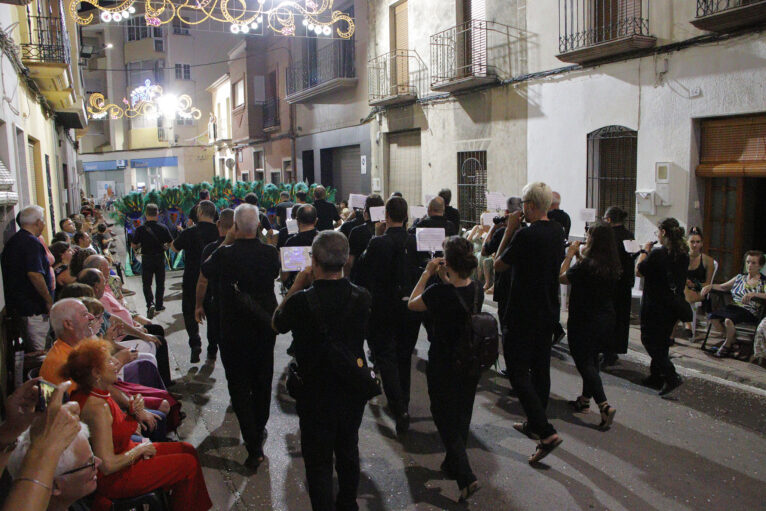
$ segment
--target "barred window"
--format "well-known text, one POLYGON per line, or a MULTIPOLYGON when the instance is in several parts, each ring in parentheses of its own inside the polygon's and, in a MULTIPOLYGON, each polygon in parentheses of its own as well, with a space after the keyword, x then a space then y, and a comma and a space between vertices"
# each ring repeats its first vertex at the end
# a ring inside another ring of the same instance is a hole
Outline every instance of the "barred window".
POLYGON ((458 178, 458 206, 462 225, 457 227, 470 227, 479 223, 481 215, 486 210, 487 170, 487 151, 457 152, 458 178))
POLYGON ((627 212, 628 216, 625 227, 633 232, 635 225, 635 200, 637 165, 637 132, 622 126, 606 126, 587 135, 587 182, 586 197, 587 207, 597 209, 597 215, 600 219, 610 206, 617 206, 627 212))

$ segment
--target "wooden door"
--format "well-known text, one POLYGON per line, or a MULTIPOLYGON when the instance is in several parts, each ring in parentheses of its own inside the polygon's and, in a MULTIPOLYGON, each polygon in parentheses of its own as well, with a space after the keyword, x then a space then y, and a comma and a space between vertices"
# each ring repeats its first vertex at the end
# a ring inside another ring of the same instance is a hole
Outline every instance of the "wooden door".
POLYGON ((717 283, 725 281, 741 271, 741 259, 744 252, 743 233, 743 228, 745 221, 745 178, 740 177, 706 178, 704 232, 705 252, 719 262, 719 268, 716 278, 717 283))

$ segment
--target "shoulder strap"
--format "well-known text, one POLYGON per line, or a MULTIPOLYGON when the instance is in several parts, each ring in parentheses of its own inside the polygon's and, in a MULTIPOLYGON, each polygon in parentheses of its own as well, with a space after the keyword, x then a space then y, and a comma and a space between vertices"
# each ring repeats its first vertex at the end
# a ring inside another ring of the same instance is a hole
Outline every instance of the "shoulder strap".
MULTIPOLYGON (((455 286, 454 290, 458 300, 464 309, 469 315, 473 315, 474 313, 475 307, 477 302, 474 302, 474 309, 471 308, 466 302, 459 291, 455 286)), ((475 299, 478 301, 478 298, 475 299)))
POLYGON ((148 232, 152 239, 156 242, 161 246, 163 245, 158 238, 156 234, 150 227, 147 223, 144 226, 146 231, 148 232))
POLYGON ((475 281, 473 281, 472 284, 473 285, 475 290, 474 301, 474 306, 473 310, 475 314, 480 312, 480 308, 479 303, 482 291, 482 286, 480 285, 475 281))

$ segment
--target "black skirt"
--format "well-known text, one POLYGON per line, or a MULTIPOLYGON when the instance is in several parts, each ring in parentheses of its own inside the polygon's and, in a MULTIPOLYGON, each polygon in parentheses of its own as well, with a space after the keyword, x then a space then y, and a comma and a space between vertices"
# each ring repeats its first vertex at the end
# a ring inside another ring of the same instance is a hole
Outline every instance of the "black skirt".
POLYGON ((758 322, 757 318, 751 313, 743 307, 733 304, 728 304, 723 308, 715 311, 709 314, 709 318, 722 320, 729 319, 735 324, 744 323, 752 323, 754 324, 758 322))

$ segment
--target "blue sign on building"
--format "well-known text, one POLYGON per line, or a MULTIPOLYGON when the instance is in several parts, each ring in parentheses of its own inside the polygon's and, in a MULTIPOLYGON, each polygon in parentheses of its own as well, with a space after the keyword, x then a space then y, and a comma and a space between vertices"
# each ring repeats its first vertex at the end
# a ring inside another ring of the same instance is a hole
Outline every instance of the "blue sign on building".
POLYGON ((163 167, 178 167, 178 158, 175 156, 170 156, 168 157, 161 157, 137 159, 131 159, 131 168, 163 167))
POLYGON ((116 160, 108 160, 106 161, 83 162, 83 171, 86 172, 101 171, 105 171, 118 170, 119 168, 116 160))

